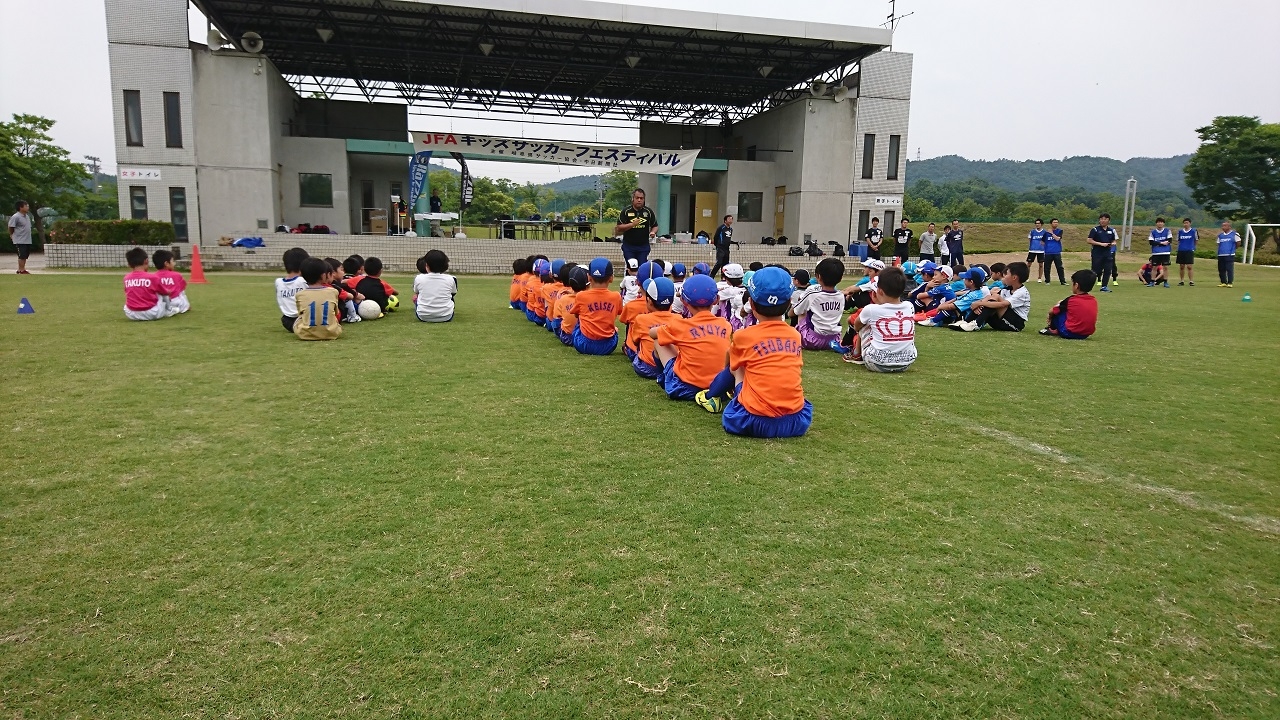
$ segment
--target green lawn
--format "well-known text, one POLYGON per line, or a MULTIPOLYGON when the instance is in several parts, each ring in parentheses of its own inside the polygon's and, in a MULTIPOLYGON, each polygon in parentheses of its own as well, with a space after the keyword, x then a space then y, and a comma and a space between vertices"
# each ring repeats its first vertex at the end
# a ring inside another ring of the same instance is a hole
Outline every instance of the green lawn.
MULTIPOLYGON (((1280 270, 1240 268, 1235 289, 1217 289, 1205 263, 1198 288, 1145 289, 1127 278, 1102 304, 1098 335, 1085 343, 1007 334, 919 330, 920 361, 905 375, 875 376, 828 353, 806 354, 805 385, 816 411, 812 433, 795 441, 753 441, 726 436, 715 417, 636 378, 623 357, 581 358, 507 308, 504 280, 464 277, 456 322, 425 326, 405 312, 349 328, 337 343, 299 343, 280 329, 269 276, 222 273, 191 289, 192 313, 152 324, 125 321, 118 275, 41 275, 0 280, 5 439, 0 474, 0 717, 512 717, 721 718, 792 717, 1280 717, 1280 470, 1280 384, 1273 365, 1280 342, 1280 270), (12 315, 20 295, 31 299, 36 315, 12 315)), ((1036 319, 1064 293, 1032 285, 1036 319)))

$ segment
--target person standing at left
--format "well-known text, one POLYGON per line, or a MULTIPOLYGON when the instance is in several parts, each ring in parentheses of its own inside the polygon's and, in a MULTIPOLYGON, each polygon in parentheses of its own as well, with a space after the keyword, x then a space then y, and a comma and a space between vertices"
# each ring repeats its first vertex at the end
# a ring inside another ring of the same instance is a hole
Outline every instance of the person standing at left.
POLYGON ((1108 213, 1102 213, 1099 217, 1099 224, 1091 230, 1086 241, 1091 247, 1091 259, 1092 271, 1101 282, 1101 292, 1110 292, 1109 282, 1113 272, 1114 259, 1113 250, 1117 243, 1118 236, 1114 228, 1110 226, 1110 217, 1108 213))
POLYGON ((18 267, 17 274, 30 274, 26 269, 26 262, 30 255, 32 243, 31 228, 31 220, 29 214, 29 206, 26 201, 18 200, 15 207, 16 211, 9 219, 7 225, 11 241, 14 245, 18 255, 18 267))
POLYGON ((651 239, 657 235, 657 222, 655 214, 645 203, 646 197, 644 189, 637 188, 632 192, 632 204, 620 212, 618 221, 613 234, 622 236, 622 251, 624 260, 636 259, 638 265, 647 262, 651 247, 651 239))
POLYGON ((1234 279, 1234 267, 1237 250, 1241 243, 1238 233, 1232 229, 1231 221, 1224 221, 1221 226, 1222 231, 1217 237, 1217 257, 1220 282, 1219 287, 1233 287, 1234 279))

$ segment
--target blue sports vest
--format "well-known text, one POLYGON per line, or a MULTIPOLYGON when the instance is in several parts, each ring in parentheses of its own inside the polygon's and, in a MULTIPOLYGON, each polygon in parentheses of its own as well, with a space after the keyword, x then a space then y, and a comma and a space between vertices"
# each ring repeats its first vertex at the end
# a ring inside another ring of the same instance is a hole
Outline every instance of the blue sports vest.
POLYGON ((1197 231, 1193 228, 1189 230, 1179 230, 1178 235, 1178 252, 1195 251, 1198 238, 1197 231))
POLYGON ((1156 245, 1159 241, 1171 240, 1172 232, 1167 226, 1163 231, 1154 229, 1151 231, 1149 240, 1152 245, 1152 254, 1171 254, 1171 245, 1156 245))

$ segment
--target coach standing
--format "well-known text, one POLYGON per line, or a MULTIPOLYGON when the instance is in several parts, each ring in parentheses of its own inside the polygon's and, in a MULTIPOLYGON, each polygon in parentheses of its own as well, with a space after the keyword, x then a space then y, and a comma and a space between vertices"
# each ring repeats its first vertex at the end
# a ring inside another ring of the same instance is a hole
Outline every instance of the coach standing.
POLYGON ((1113 273, 1115 260, 1114 249, 1117 243, 1117 234, 1114 228, 1110 227, 1110 217, 1108 213, 1102 213, 1099 217, 1099 224, 1090 231, 1087 241, 1091 248, 1091 268, 1101 283, 1101 292, 1111 292, 1108 286, 1113 273))
POLYGON ((715 246, 716 262, 710 273, 713 280, 722 268, 730 262, 730 245, 734 244, 732 227, 734 220, 733 215, 725 215, 722 224, 717 230, 713 241, 715 246))
POLYGON ((615 226, 614 235, 622 235, 622 250, 624 261, 635 258, 638 264, 646 263, 651 249, 650 242, 657 232, 657 221, 653 212, 645 203, 645 193, 643 189, 638 188, 633 191, 631 205, 620 212, 618 224, 615 226))
POLYGON ((17 274, 29 274, 25 267, 30 254, 32 245, 31 222, 29 215, 29 206, 26 201, 18 200, 15 207, 16 211, 9 219, 7 225, 11 240, 18 254, 18 265, 17 274))

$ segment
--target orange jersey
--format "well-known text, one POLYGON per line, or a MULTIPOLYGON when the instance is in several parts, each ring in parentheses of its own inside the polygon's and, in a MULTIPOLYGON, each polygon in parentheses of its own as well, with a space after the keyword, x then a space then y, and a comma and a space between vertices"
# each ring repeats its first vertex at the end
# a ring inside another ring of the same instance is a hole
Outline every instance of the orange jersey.
POLYGON ((555 307, 556 301, 565 288, 563 284, 557 281, 549 284, 544 284, 540 292, 542 297, 543 305, 546 317, 550 318, 555 307))
POLYGON ((509 296, 510 302, 522 301, 524 292, 524 285, 529 275, 525 273, 523 274, 513 275, 510 288, 509 296))
POLYGON ((629 326, 627 342, 629 346, 635 341, 634 349, 644 362, 657 365, 654 357, 655 341, 650 337, 649 332, 654 326, 663 325, 682 317, 678 314, 668 311, 655 311, 637 316, 629 326))
POLYGON ((626 325, 630 325, 635 318, 640 315, 649 312, 647 300, 642 296, 623 305, 619 320, 626 325))
POLYGON ((709 388, 715 376, 725 368, 725 361, 730 345, 731 326, 727 319, 714 316, 705 308, 690 318, 677 318, 658 329, 656 342, 661 345, 674 345, 679 349, 674 368, 679 378, 691 385, 702 388, 709 388))
POLYGON ((590 340, 602 340, 616 336, 616 328, 614 324, 621 311, 621 298, 619 294, 606 288, 592 287, 578 293, 573 307, 570 312, 576 315, 583 335, 590 340))
POLYGON ((546 310, 542 302, 541 292, 542 284, 540 278, 532 275, 526 283, 525 301, 528 309, 532 311, 539 317, 545 317, 546 310))
POLYGON ((805 401, 801 380, 802 365, 800 333, 784 322, 767 321, 738 330, 733 336, 730 351, 730 370, 744 369, 744 377, 737 400, 750 414, 766 417, 778 417, 801 411, 805 401))
POLYGON ((571 312, 576 299, 576 293, 569 287, 565 292, 560 295, 556 302, 555 311, 555 317, 562 321, 560 332, 567 334, 572 334, 577 324, 577 317, 571 312))

